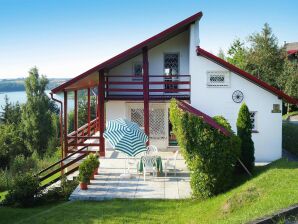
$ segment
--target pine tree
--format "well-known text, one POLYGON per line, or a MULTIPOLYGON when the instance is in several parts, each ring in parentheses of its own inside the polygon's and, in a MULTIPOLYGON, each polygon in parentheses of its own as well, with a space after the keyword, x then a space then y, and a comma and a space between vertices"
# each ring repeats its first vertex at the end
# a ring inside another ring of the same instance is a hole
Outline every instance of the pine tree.
POLYGON ((241 69, 242 69, 246 70, 247 64, 247 51, 245 47, 244 48, 244 43, 239 39, 235 39, 228 50, 227 55, 228 53, 227 60, 228 62, 232 64, 241 69))
POLYGON ((251 122, 249 109, 245 103, 243 103, 240 108, 238 115, 237 122, 237 134, 238 136, 241 140, 241 154, 240 158, 241 160, 244 164, 250 171, 253 169, 254 165, 255 158, 254 157, 254 143, 252 140, 252 122, 251 122))
POLYGON ((39 75, 37 68, 32 68, 29 72, 29 77, 25 79, 25 84, 27 99, 27 101, 23 108, 22 115, 22 126, 25 136, 25 142, 30 151, 32 152, 36 151, 39 155, 43 155, 46 151, 49 141, 53 137, 54 133, 52 119, 52 112, 51 110, 52 106, 49 98, 45 92, 46 86, 48 83, 47 77, 39 75))

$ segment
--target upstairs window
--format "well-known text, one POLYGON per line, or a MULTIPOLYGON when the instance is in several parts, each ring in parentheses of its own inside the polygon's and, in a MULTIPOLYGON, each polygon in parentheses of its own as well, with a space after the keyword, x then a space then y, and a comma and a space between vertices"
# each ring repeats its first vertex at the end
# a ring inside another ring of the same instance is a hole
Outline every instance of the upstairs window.
MULTIPOLYGON (((165 81, 171 82, 172 81, 177 81, 178 79, 179 78, 174 76, 177 76, 179 73, 179 54, 177 53, 165 53, 164 56, 164 74, 169 77, 165 77, 165 81)), ((178 87, 178 85, 174 84, 165 84, 165 89, 177 89, 178 87)))
POLYGON ((207 74, 207 86, 210 87, 229 87, 230 85, 230 79, 229 72, 227 71, 208 71, 207 74))
POLYGON ((137 62, 133 64, 133 72, 134 78, 132 79, 136 80, 134 79, 138 80, 142 80, 143 78, 143 70, 142 63, 138 62, 137 62))

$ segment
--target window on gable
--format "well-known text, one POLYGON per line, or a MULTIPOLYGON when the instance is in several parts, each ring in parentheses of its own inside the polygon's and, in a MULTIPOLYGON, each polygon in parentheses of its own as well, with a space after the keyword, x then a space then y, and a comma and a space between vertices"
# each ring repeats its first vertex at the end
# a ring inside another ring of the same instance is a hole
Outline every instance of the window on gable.
POLYGON ((136 63, 134 63, 133 66, 133 74, 135 77, 133 78, 138 80, 143 78, 143 72, 142 63, 138 62, 136 63))
POLYGON ((229 87, 230 85, 230 76, 228 71, 208 71, 207 74, 207 86, 210 87, 229 87))
POLYGON ((257 112, 255 111, 250 111, 250 117, 252 125, 252 131, 254 132, 258 132, 257 129, 257 112))
MULTIPOLYGON (((169 77, 165 77, 165 81, 169 82, 178 81, 178 77, 174 77, 178 75, 179 75, 179 53, 165 53, 164 56, 164 74, 169 77)), ((179 85, 175 84, 165 84, 165 89, 177 89, 179 85)))

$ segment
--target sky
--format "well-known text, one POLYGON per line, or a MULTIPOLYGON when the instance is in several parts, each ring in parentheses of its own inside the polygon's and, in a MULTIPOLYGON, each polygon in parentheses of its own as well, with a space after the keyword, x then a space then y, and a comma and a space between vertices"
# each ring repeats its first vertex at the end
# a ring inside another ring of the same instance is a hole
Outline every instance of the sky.
POLYGON ((274 33, 278 38, 281 46, 285 41, 290 42, 298 42, 298 15, 297 11, 298 5, 298 0, 180 0, 38 0, 0 0, 0 79, 9 78, 26 77, 30 68, 36 66, 40 72, 50 78, 70 78, 78 75, 117 54, 152 36, 182 20, 200 11, 204 12, 200 24, 200 45, 207 50, 216 54, 221 47, 225 51, 235 38, 246 39, 249 34, 260 31, 266 21, 272 28, 274 33))

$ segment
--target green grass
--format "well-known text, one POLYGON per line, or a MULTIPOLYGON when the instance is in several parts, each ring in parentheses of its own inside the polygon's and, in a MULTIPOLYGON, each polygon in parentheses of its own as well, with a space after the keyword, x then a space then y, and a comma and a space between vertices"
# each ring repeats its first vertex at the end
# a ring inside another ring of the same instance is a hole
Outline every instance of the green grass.
POLYGON ((100 202, 63 202, 58 204, 41 207, 26 209, 0 208, 0 223, 29 223, 33 224, 42 223, 134 223, 237 223, 243 223, 272 213, 282 208, 285 208, 298 202, 298 162, 288 162, 284 160, 280 160, 255 172, 255 176, 241 185, 226 193, 204 201, 190 200, 115 200, 100 202))
POLYGON ((43 186, 49 183, 58 177, 62 176, 61 175, 61 172, 59 172, 55 174, 44 180, 40 183, 40 186, 43 186))

